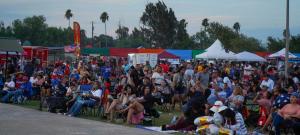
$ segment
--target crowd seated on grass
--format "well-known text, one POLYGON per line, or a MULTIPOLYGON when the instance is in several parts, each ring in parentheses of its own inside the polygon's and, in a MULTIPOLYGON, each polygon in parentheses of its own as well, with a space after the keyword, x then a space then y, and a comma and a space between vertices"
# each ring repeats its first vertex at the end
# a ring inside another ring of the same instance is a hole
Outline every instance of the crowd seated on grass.
POLYGON ((285 129, 292 129, 294 134, 299 134, 300 112, 299 98, 300 86, 300 69, 298 64, 293 64, 287 65, 289 70, 289 78, 284 78, 280 67, 276 68, 276 64, 268 63, 259 63, 237 62, 217 61, 213 64, 206 61, 197 61, 187 62, 183 61, 178 65, 173 65, 165 61, 159 61, 156 66, 151 67, 149 63, 133 65, 125 59, 90 57, 72 62, 61 60, 51 62, 46 65, 40 66, 36 61, 16 62, 9 61, 9 67, 14 69, 5 69, 5 66, 1 65, 0 69, 0 98, 3 103, 23 104, 30 100, 35 100, 40 101, 40 107, 39 109, 72 117, 77 117, 81 115, 85 115, 89 110, 93 110, 102 115, 95 115, 95 117, 101 117, 111 122, 121 119, 128 124, 145 124, 148 118, 152 119, 160 117, 160 113, 179 111, 180 115, 174 118, 172 122, 167 122, 161 125, 162 130, 193 131, 198 131, 194 120, 200 117, 215 117, 216 121, 210 124, 214 124, 220 128, 225 128, 236 134, 246 134, 248 128, 255 129, 259 128, 258 132, 264 133, 268 132, 278 134, 282 132, 291 132, 285 129))

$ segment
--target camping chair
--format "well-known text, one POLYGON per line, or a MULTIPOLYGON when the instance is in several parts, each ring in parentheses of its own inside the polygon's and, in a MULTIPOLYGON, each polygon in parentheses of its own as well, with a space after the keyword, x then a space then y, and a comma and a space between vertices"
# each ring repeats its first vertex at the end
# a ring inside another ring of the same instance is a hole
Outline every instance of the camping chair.
MULTIPOLYGON (((93 106, 85 106, 82 111, 83 111, 83 114, 91 115, 96 116, 96 115, 100 115, 101 111, 101 101, 99 101, 93 106)), ((93 87, 92 85, 80 85, 80 93, 90 93, 93 87)))

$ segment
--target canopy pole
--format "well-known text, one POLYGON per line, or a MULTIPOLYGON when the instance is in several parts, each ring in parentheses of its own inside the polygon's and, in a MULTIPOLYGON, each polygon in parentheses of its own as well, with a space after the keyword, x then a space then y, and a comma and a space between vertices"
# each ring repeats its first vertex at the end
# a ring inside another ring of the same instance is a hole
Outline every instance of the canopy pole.
POLYGON ((4 76, 5 80, 6 82, 7 76, 7 70, 8 56, 8 51, 6 51, 6 56, 5 69, 5 78, 4 76))
POLYGON ((289 0, 286 0, 286 25, 285 38, 286 38, 285 42, 286 40, 285 45, 285 74, 286 86, 288 83, 288 79, 289 73, 288 75, 288 70, 289 64, 288 66, 289 52, 289 44, 290 40, 289 37, 290 39, 289 26, 289 0))

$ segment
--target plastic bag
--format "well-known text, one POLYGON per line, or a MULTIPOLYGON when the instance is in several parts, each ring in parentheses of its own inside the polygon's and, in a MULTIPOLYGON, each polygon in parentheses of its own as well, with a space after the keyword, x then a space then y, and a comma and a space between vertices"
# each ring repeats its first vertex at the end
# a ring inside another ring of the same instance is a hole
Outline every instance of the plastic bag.
POLYGON ((194 124, 199 126, 212 123, 213 121, 213 117, 209 116, 201 116, 203 117, 199 117, 194 120, 194 124))

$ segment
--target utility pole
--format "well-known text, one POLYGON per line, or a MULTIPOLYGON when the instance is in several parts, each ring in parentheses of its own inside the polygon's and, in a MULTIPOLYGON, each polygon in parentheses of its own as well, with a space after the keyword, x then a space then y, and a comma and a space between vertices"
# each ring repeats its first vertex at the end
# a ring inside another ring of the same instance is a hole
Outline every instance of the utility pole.
POLYGON ((94 39, 94 29, 93 20, 92 23, 92 47, 94 47, 93 41, 94 39))
POLYGON ((289 75, 288 74, 288 69, 289 65, 288 67, 289 52, 289 41, 290 43, 289 39, 290 41, 289 37, 290 39, 289 26, 289 0, 286 0, 286 31, 285 36, 286 40, 285 38, 286 41, 285 44, 286 42, 285 47, 285 75, 286 85, 288 81, 287 80, 289 75))

